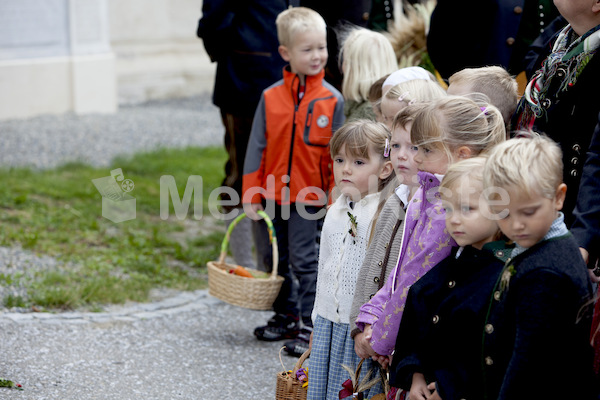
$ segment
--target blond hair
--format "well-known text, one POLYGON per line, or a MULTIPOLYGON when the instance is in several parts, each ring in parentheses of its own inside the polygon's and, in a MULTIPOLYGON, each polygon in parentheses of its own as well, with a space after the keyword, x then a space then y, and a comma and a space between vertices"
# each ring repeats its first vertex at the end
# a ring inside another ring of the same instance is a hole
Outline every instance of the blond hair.
POLYGON ((444 197, 449 197, 443 194, 445 193, 455 192, 454 191, 463 178, 467 177, 481 183, 483 189, 483 171, 487 158, 484 156, 478 156, 459 161, 450 165, 441 182, 440 189, 447 189, 446 191, 440 190, 440 191, 444 197))
POLYGON ((512 116, 516 109, 518 101, 518 85, 516 79, 507 72, 504 68, 497 66, 488 66, 477 68, 467 68, 453 74, 449 79, 449 85, 456 84, 460 84, 467 85, 473 93, 483 93, 489 98, 489 102, 498 108, 502 114, 505 124, 509 123, 512 116))
MULTIPOLYGON (((557 143, 547 137, 530 132, 527 137, 523 136, 509 140, 495 147, 490 153, 484 169, 484 188, 514 188, 525 193, 530 197, 535 194, 551 199, 555 197, 557 189, 562 182, 563 174, 562 152, 557 143)), ((499 194, 492 192, 491 197, 495 197, 499 194)))
POLYGON ((421 146, 432 146, 439 147, 446 151, 450 160, 452 160, 452 152, 463 146, 468 147, 474 157, 488 150, 495 145, 506 140, 506 131, 504 122, 500 111, 491 104, 483 103, 478 103, 466 97, 458 96, 446 96, 426 104, 415 116, 411 130, 411 140, 414 145, 421 146))
MULTIPOLYGON (((443 203, 457 195, 459 200, 463 195, 472 194, 472 190, 478 190, 482 195, 484 192, 484 168, 488 160, 488 156, 478 156, 459 161, 450 165, 442 180, 440 187, 440 192, 443 203), (465 186, 465 179, 468 179, 467 183, 469 186, 465 186)), ((493 240, 498 240, 504 237, 499 228, 499 226, 493 240)), ((479 205, 489 207, 484 198, 480 196, 479 205)))
MULTIPOLYGON (((335 132, 330 142, 330 154, 333 159, 340 151, 344 145, 346 154, 359 158, 369 159, 369 149, 375 153, 381 155, 382 162, 389 161, 389 155, 385 157, 386 144, 389 144, 389 132, 385 125, 375 122, 369 120, 359 119, 347 123, 335 132)), ((393 173, 387 178, 379 181, 379 191, 394 178, 395 174, 393 173)))
POLYGON ((358 102, 366 101, 369 96, 369 91, 374 82, 384 75, 389 74, 398 69, 396 58, 391 43, 383 34, 363 28, 354 28, 345 39, 341 48, 339 58, 343 72, 342 91, 344 98, 358 102))
POLYGON ((277 16, 276 21, 277 32, 279 44, 285 46, 291 46, 296 35, 314 30, 321 30, 325 36, 326 34, 326 24, 322 16, 312 9, 304 7, 293 7, 282 12, 277 16))
POLYGON ((398 102, 404 102, 407 104, 413 104, 419 102, 426 102, 447 96, 443 88, 436 82, 430 80, 418 79, 412 79, 398 84, 389 89, 383 96, 386 99, 398 102))

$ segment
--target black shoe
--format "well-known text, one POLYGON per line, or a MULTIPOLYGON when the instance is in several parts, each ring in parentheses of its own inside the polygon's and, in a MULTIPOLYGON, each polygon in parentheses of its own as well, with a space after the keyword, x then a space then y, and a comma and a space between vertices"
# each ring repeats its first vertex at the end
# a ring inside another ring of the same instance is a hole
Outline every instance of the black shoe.
POLYGON ((260 340, 267 341, 276 341, 295 338, 299 332, 298 318, 291 315, 277 314, 268 321, 266 326, 257 327, 254 331, 254 335, 260 340))
POLYGON ((299 357, 303 354, 309 349, 310 337, 312 331, 312 327, 303 327, 300 332, 295 339, 289 341, 284 344, 286 352, 290 355, 294 356, 299 357))

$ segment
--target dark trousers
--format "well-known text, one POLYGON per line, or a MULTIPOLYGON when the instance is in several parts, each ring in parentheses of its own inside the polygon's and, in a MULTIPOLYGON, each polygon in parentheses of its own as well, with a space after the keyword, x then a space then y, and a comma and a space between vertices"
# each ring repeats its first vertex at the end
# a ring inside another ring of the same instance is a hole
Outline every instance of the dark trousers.
MULTIPOLYGON (((284 278, 281 290, 274 304, 274 311, 279 314, 291 314, 297 316, 306 321, 310 320, 315 298, 318 263, 318 249, 317 240, 322 223, 322 219, 305 219, 298 212, 295 204, 290 204, 289 218, 282 218, 282 207, 288 206, 275 206, 275 215, 270 215, 273 222, 278 243, 279 259, 278 274, 284 278), (293 281, 297 279, 297 286, 293 281)), ((311 214, 315 214, 322 208, 306 206, 306 211, 311 214)), ((271 252, 265 250, 265 264, 271 264, 270 260, 271 252)), ((265 207, 268 213, 270 207, 265 207)), ((265 248, 264 244, 259 247, 265 248)))
POLYGON ((222 185, 233 188, 237 192, 240 197, 240 203, 242 196, 242 184, 244 161, 253 121, 253 117, 238 116, 221 111, 221 116, 223 124, 225 128, 225 147, 228 154, 228 159, 225 166, 225 176, 222 185))

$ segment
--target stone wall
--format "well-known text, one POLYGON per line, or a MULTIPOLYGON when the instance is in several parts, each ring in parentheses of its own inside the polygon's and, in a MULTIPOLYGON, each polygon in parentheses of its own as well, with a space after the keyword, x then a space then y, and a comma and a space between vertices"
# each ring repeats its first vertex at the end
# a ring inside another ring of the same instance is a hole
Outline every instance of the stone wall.
POLYGON ((0 119, 21 118, 43 114, 69 112, 84 113, 97 112, 106 113, 115 112, 120 104, 140 103, 148 100, 190 96, 211 91, 214 79, 215 65, 210 63, 200 40, 195 35, 198 20, 201 15, 201 0, 1 0, 0 5, 0 119))
POLYGON ((211 64, 200 39, 196 37, 197 22, 201 16, 202 0, 108 0, 111 45, 116 57, 119 104, 135 103, 153 99, 176 97, 185 97, 212 90, 216 65, 211 64))

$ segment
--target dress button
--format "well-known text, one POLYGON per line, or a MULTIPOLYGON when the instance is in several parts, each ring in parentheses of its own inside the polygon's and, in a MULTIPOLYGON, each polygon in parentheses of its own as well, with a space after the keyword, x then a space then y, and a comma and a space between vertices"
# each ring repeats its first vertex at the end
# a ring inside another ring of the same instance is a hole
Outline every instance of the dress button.
POLYGON ((449 281, 448 283, 448 287, 450 288, 454 288, 456 284, 456 282, 454 281, 449 281))
POLYGON ((368 21, 369 19, 369 14, 368 12, 364 12, 362 16, 362 18, 364 21, 368 21))
POLYGON ((514 7, 514 10, 513 10, 516 15, 517 13, 517 15, 522 13, 523 12, 523 8, 519 6, 514 7))
POLYGON ((486 324, 484 329, 487 334, 489 334, 493 333, 494 329, 493 325, 491 324, 486 324))
POLYGON ((512 46, 514 44, 515 40, 513 37, 510 37, 506 39, 506 42, 508 46, 512 46))
POLYGON ((436 324, 439 322, 439 317, 438 315, 434 315, 432 319, 432 321, 435 325, 436 324))
POLYGON ((380 266, 381 267, 383 263, 384 262, 380 261, 378 262, 378 266, 380 266))
POLYGON ((499 291, 495 291, 494 294, 494 298, 496 301, 500 301, 501 296, 501 292, 499 291))
POLYGON ((573 165, 577 165, 579 163, 579 159, 577 157, 573 157, 571 160, 571 162, 573 165))
POLYGON ((579 154, 580 154, 580 152, 581 148, 579 144, 575 143, 572 147, 572 151, 573 150, 579 154))
POLYGON ((504 255, 504 251, 500 250, 499 250, 495 252, 497 258, 498 257, 503 257, 504 255))
POLYGON ((389 247, 389 242, 385 244, 384 248, 387 249, 388 245, 389 247))
POLYGON ((542 103, 541 103, 543 107, 547 109, 551 106, 552 102, 550 99, 546 99, 542 100, 542 103))
POLYGON ((493 365, 493 359, 491 357, 487 356, 486 358, 485 356, 485 363, 488 367, 489 366, 493 365))
POLYGON ((380 278, 378 277, 374 277, 373 281, 376 283, 379 283, 380 282, 380 278))
POLYGON ((577 170, 575 169, 574 169, 570 171, 570 175, 573 177, 577 177, 579 174, 577 170))

